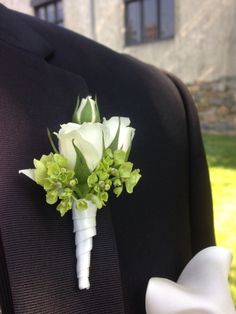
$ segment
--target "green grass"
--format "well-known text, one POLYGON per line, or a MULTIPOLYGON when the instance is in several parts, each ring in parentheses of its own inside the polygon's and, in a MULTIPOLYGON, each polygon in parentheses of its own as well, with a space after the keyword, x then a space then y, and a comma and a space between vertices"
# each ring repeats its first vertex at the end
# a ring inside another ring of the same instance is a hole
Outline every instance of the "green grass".
POLYGON ((203 135, 203 138, 209 167, 213 198, 215 228, 217 245, 222 246, 231 250, 234 256, 229 279, 231 289, 235 304, 236 304, 236 137, 213 135, 203 135))

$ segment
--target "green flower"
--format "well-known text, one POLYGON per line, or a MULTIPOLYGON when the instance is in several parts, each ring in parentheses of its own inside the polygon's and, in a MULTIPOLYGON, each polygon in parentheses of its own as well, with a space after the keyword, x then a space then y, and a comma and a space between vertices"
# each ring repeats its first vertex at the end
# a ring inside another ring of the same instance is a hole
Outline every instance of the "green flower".
POLYGON ((133 163, 126 161, 126 153, 121 150, 116 150, 112 153, 111 149, 107 149, 104 154, 103 158, 96 168, 91 174, 88 178, 87 183, 90 189, 88 193, 85 198, 90 200, 98 207, 96 208, 101 208, 106 205, 109 197, 108 192, 113 187, 113 192, 116 196, 116 197, 120 196, 124 189, 125 188, 128 193, 132 193, 135 186, 138 182, 141 176, 140 174, 140 170, 138 169, 133 170, 133 163))
POLYGON ((76 200, 76 208, 80 210, 84 210, 87 209, 88 205, 87 206, 87 201, 84 199, 78 199, 80 200, 76 200))
POLYGON ((47 192, 46 197, 46 202, 49 204, 55 204, 57 202, 58 198, 58 191, 54 190, 51 190, 47 192))
POLYGON ((114 153, 114 162, 116 166, 122 165, 125 161, 126 157, 126 153, 122 150, 116 150, 114 153))
POLYGON ((34 158, 34 164, 35 168, 21 171, 32 178, 35 182, 43 187, 46 192, 46 202, 49 204, 54 204, 58 202, 57 209, 60 213, 63 217, 72 207, 74 201, 78 210, 87 210, 87 200, 92 201, 98 209, 99 209, 106 205, 109 197, 108 191, 112 190, 116 197, 119 197, 125 188, 128 193, 132 193, 134 188, 140 179, 141 177, 139 169, 133 169, 133 164, 126 160, 126 153, 121 150, 115 150, 113 153, 111 149, 106 149, 102 159, 93 172, 84 177, 87 181, 80 181, 76 176, 75 172, 68 167, 68 161, 63 155, 56 153, 54 154, 44 155, 38 160, 34 158))
POLYGON ((126 190, 129 193, 133 193, 133 190, 136 185, 140 179, 141 178, 140 171, 139 169, 135 169, 134 172, 133 170, 129 177, 125 182, 126 190))
POLYGON ((34 178, 35 182, 42 186, 46 192, 46 202, 49 204, 54 204, 58 201, 60 201, 56 209, 63 215, 72 208, 73 199, 75 201, 78 197, 77 190, 78 181, 73 170, 67 168, 67 161, 65 157, 59 154, 50 153, 49 155, 43 155, 40 160, 34 159, 34 178))
POLYGON ((96 173, 94 172, 88 177, 87 182, 88 186, 91 187, 95 186, 95 185, 98 181, 98 177, 96 173))

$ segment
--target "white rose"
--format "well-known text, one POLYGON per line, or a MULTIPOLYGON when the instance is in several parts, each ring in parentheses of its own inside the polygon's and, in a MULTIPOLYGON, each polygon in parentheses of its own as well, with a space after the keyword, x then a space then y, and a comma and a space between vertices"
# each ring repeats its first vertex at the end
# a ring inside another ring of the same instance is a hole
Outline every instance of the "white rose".
POLYGON ((77 156, 72 142, 74 139, 74 143, 78 148, 84 157, 86 161, 88 167, 92 172, 101 160, 103 153, 103 129, 102 124, 98 123, 83 123, 82 125, 74 123, 68 123, 61 125, 60 131, 56 134, 58 138, 59 146, 59 150, 62 155, 67 158, 68 162, 68 168, 74 169, 76 162, 77 156))
POLYGON ((119 128, 119 124, 120 124, 120 128, 118 138, 118 144, 116 148, 117 149, 121 149, 125 151, 126 152, 128 151, 130 147, 135 133, 135 129, 129 126, 130 124, 130 119, 125 117, 113 117, 108 120, 107 121, 104 117, 103 119, 104 135, 105 148, 109 147, 115 138, 119 128))
POLYGON ((82 124, 85 122, 91 122, 95 123, 96 122, 100 122, 100 116, 98 107, 97 102, 97 100, 93 100, 91 96, 87 96, 87 97, 82 99, 80 103, 79 99, 78 97, 76 108, 73 117, 73 122, 75 123, 82 124))
MULTIPOLYGON (((127 158, 129 153, 129 152, 134 135, 135 129, 129 126, 130 124, 130 119, 125 117, 113 117, 108 120, 104 118, 102 124, 97 122, 93 123, 90 122, 81 124, 73 123, 69 123, 61 125, 61 129, 56 134, 58 138, 58 144, 60 153, 68 160, 68 166, 70 169, 74 169, 76 164, 77 155, 74 147, 73 142, 80 151, 84 158, 90 171, 92 172, 100 162, 103 156, 103 145, 107 148, 113 143, 117 136, 116 146, 112 150, 121 149, 127 152, 127 158)), ((26 169, 19 171, 34 180, 34 169, 26 169)))

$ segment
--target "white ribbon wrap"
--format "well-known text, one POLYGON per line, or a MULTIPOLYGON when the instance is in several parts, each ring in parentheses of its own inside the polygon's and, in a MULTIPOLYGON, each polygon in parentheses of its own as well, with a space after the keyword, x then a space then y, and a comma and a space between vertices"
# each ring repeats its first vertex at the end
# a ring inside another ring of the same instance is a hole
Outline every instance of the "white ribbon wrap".
POLYGON ((91 252, 93 245, 93 238, 96 234, 96 217, 97 209, 95 205, 91 201, 87 201, 88 205, 87 209, 82 211, 77 209, 75 203, 73 204, 72 211, 73 226, 73 230, 75 234, 76 254, 77 263, 76 268, 79 289, 90 289, 89 277, 90 261, 91 256, 91 252))

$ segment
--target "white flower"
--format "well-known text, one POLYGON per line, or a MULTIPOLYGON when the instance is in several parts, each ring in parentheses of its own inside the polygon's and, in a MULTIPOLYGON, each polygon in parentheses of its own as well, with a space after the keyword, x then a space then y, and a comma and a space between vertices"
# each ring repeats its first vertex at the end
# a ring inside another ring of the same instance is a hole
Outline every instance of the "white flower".
POLYGON ((135 133, 135 129, 129 126, 130 124, 130 119, 126 117, 111 117, 109 120, 103 119, 105 148, 109 147, 113 141, 119 129, 118 142, 117 148, 115 149, 121 149, 125 151, 126 152, 128 151, 130 147, 135 133))
POLYGON ((59 142, 59 150, 62 155, 68 160, 68 166, 72 169, 74 169, 76 162, 77 155, 75 149, 73 145, 73 141, 80 151, 85 159, 88 167, 92 172, 101 160, 103 153, 103 129, 102 124, 98 123, 83 123, 82 125, 73 123, 62 124, 58 134, 56 132, 59 142))
MULTIPOLYGON (((67 159, 69 168, 75 171, 75 166, 82 167, 83 165, 78 153, 75 148, 75 145, 84 158, 90 172, 94 171, 94 170, 100 162, 103 157, 104 149, 111 147, 112 151, 120 149, 126 152, 128 157, 135 131, 135 129, 130 126, 130 119, 125 117, 111 117, 109 120, 103 119, 103 123, 95 122, 85 122, 81 124, 73 123, 62 124, 58 133, 54 133, 58 138, 58 144, 59 152, 67 159), (80 165, 77 164, 77 159, 80 165)), ((19 171, 34 180, 34 169, 26 169, 19 171)), ((86 108, 85 100, 84 98, 78 111, 78 115, 80 112, 80 108, 86 108)), ((93 104, 94 100, 88 100, 93 104)))

